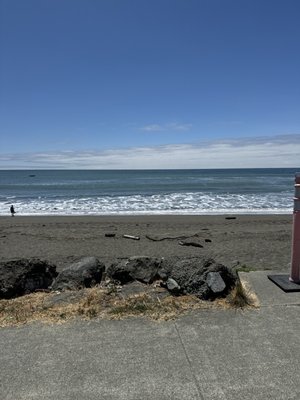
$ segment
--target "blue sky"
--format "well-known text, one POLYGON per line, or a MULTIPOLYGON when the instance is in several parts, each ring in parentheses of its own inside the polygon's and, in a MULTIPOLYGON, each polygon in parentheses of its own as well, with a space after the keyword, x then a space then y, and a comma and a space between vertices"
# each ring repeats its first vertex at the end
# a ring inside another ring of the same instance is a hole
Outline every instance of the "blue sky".
POLYGON ((0 168, 207 168, 250 167, 299 167, 300 141, 300 23, 300 2, 295 0, 53 0, 0 0, 0 168))

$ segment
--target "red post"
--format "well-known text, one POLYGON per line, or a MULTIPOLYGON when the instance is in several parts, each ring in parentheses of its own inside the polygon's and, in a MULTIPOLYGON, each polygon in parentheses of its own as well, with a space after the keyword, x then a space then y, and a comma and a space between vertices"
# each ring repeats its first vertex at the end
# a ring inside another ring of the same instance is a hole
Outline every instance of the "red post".
POLYGON ((296 283, 300 283, 300 173, 296 173, 295 178, 295 193, 294 202, 293 223, 292 246, 291 268, 291 272, 289 280, 296 283))

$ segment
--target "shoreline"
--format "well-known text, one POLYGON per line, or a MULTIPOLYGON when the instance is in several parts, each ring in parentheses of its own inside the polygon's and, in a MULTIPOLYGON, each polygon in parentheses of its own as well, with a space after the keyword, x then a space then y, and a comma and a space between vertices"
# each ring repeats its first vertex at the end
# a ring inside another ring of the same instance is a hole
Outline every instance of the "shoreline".
POLYGON ((59 215, 9 216, 0 216, 0 261, 4 261, 18 258, 31 258, 35 257, 48 260, 56 265, 58 271, 85 256, 94 256, 98 258, 108 266, 117 259, 143 255, 153 257, 178 258, 201 257, 212 257, 217 261, 230 267, 238 264, 253 269, 269 269, 285 272, 289 270, 291 248, 292 214, 232 214, 215 215, 171 215, 167 214, 151 215, 80 215, 66 216, 59 215), (180 236, 198 243, 204 247, 183 246, 178 243, 180 236), (140 240, 125 239, 123 235, 138 236, 140 240), (113 233, 116 237, 106 237, 105 233, 113 233), (148 238, 155 238, 160 240, 152 240, 148 238))
MULTIPOLYGON (((170 217, 174 217, 178 216, 187 217, 192 216, 190 217, 221 216, 261 216, 290 215, 293 213, 293 209, 289 210, 275 212, 273 211, 267 212, 258 211, 256 212, 240 212, 240 210, 236 211, 228 212, 219 211, 221 212, 205 212, 201 213, 197 212, 193 213, 174 213, 176 212, 164 213, 157 212, 149 213, 139 212, 133 213, 130 212, 126 213, 112 213, 98 214, 100 213, 74 214, 28 214, 24 213, 20 214, 16 212, 18 218, 29 217, 52 217, 56 218, 63 217, 124 217, 153 217, 157 216, 170 217)), ((5 218, 10 216, 9 212, 4 214, 0 214, 0 219, 5 218)))
MULTIPOLYGON (((180 213, 176 214, 170 213, 171 214, 166 213, 138 214, 27 214, 29 215, 24 214, 20 215, 16 212, 15 218, 21 218, 19 219, 28 218, 128 218, 132 217, 137 218, 153 218, 157 217, 170 218, 177 217, 181 218, 190 217, 204 218, 217 217, 225 217, 229 216, 240 217, 256 217, 254 216, 263 217, 292 216, 293 210, 290 212, 283 212, 277 213, 273 212, 267 213, 259 213, 261 212, 253 213, 252 212, 246 213, 240 213, 236 212, 228 213, 227 212, 221 213, 212 213, 198 214, 189 213, 191 214, 180 213)), ((5 216, 0 214, 0 221, 7 218, 11 218, 11 216, 8 212, 5 216)))

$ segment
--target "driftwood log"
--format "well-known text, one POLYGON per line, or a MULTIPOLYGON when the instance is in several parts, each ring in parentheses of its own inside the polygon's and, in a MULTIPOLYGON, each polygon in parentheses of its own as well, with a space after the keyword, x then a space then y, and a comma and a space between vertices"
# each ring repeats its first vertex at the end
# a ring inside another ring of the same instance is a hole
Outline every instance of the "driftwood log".
POLYGON ((181 240, 188 239, 194 237, 199 237, 199 234, 195 233, 197 234, 186 236, 172 236, 156 237, 152 237, 148 235, 146 235, 146 238, 152 241, 156 241, 171 240, 181 240))

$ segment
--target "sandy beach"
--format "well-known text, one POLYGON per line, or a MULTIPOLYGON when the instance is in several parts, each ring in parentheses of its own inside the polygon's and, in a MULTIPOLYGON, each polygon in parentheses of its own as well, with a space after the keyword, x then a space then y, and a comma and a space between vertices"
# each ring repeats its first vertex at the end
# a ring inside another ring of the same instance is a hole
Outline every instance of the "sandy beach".
POLYGON ((268 269, 283 271, 289 271, 291 247, 292 215, 240 215, 229 217, 225 215, 211 216, 174 216, 160 215, 158 216, 84 216, 76 217, 36 216, 28 217, 24 216, 6 217, 0 217, 0 260, 37 257, 54 263, 59 271, 66 266, 84 256, 95 256, 108 265, 118 259, 142 255, 146 256, 183 258, 199 256, 212 257, 216 260, 230 267, 239 263, 248 267, 259 270, 268 269), (179 243, 189 241, 199 244, 204 247, 184 246, 179 243), (122 237, 125 235, 137 236, 141 240, 134 240, 122 237), (115 234, 115 237, 107 237, 106 234, 115 234))

